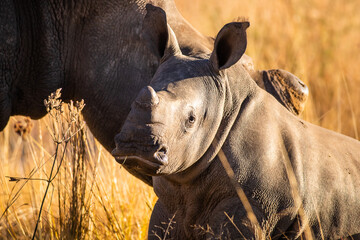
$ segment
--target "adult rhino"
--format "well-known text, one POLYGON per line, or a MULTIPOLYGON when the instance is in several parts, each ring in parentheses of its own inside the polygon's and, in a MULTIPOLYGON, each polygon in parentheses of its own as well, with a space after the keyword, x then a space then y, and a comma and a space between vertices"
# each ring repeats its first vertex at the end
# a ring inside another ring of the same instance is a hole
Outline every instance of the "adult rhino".
MULTIPOLYGON (((84 118, 93 134, 107 150, 113 149, 115 145, 113 140, 115 135, 120 129, 138 92, 149 83, 159 64, 160 58, 154 49, 148 47, 150 39, 142 37, 142 24, 145 14, 145 4, 150 1, 111 0, 97 1, 86 0, 80 1, 33 0, 29 1, 0 0, 0 131, 5 127, 11 115, 27 115, 36 120, 47 114, 42 101, 58 88, 62 88, 62 97, 64 101, 85 99, 86 106, 83 112, 84 118)), ((278 76, 275 71, 253 71, 251 60, 247 57, 243 61, 255 78, 285 105, 290 103, 290 110, 296 113, 301 111, 307 95, 307 88, 294 76, 284 71, 278 76), (296 94, 286 94, 290 91, 296 94)), ((188 56, 210 52, 213 40, 200 34, 181 16, 172 0, 156 0, 151 2, 163 8, 168 13, 169 23, 177 34, 181 51, 188 56)), ((142 179, 149 183, 150 178, 142 179)))
POLYGON ((278 103, 271 95, 259 88, 239 62, 247 46, 246 32, 249 22, 235 22, 225 25, 218 34, 211 55, 187 56, 182 54, 175 36, 166 23, 165 17, 158 8, 148 8, 146 22, 156 22, 159 27, 153 32, 153 39, 158 39, 158 50, 163 60, 149 85, 140 92, 136 99, 120 133, 116 137, 116 149, 112 152, 118 162, 152 177, 154 190, 159 198, 152 213, 149 229, 149 239, 252 239, 256 238, 287 239, 296 239, 303 235, 306 228, 311 228, 314 239, 336 239, 360 233, 360 142, 356 140, 301 120, 278 103), (234 173, 235 182, 245 193, 260 226, 267 232, 256 236, 251 228, 256 221, 250 222, 244 207, 219 157, 219 151, 225 155, 229 166, 228 171, 234 173))

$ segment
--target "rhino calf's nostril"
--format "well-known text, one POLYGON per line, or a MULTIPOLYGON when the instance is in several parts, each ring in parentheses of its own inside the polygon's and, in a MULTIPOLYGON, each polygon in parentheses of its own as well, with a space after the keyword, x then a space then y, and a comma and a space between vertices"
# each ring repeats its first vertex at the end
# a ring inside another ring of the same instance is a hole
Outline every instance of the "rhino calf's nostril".
POLYGON ((161 148, 156 152, 161 152, 165 154, 167 153, 167 147, 163 146, 161 146, 161 148))
POLYGON ((168 164, 168 157, 166 153, 162 151, 158 151, 154 154, 154 158, 163 164, 166 165, 168 164))

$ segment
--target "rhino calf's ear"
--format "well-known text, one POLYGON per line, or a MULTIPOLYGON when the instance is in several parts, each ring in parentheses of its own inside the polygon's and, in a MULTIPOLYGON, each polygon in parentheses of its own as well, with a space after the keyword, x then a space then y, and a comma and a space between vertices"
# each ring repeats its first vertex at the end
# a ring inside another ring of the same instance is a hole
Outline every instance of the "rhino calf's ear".
POLYGON ((171 28, 167 23, 166 14, 164 10, 159 7, 154 6, 150 4, 147 4, 146 7, 147 12, 143 22, 142 33, 142 37, 146 42, 150 50, 158 57, 159 61, 163 62, 169 57, 174 55, 181 54, 181 51, 175 35, 171 28))
POLYGON ((246 49, 247 44, 246 29, 250 26, 249 22, 231 22, 233 23, 226 24, 220 31, 215 39, 214 48, 210 58, 210 62, 216 71, 219 71, 230 67, 238 61, 244 53, 246 49))

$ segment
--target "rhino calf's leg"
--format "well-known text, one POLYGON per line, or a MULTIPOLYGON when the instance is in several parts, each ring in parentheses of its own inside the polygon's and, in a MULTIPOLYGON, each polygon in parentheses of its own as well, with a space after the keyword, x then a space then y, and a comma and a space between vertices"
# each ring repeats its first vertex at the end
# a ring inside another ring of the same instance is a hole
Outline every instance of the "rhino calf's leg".
POLYGON ((148 240, 152 240, 167 239, 170 235, 171 225, 174 224, 171 220, 173 218, 159 200, 157 200, 156 204, 155 204, 151 215, 148 232, 148 240))
MULTIPOLYGON (((209 226, 211 227, 211 231, 207 234, 206 239, 254 239, 254 235, 256 239, 265 239, 265 236, 256 236, 252 223, 248 219, 247 213, 241 201, 238 197, 233 197, 231 198, 225 199, 218 203, 215 209, 213 210, 209 219, 209 226)), ((258 220, 261 222, 264 218, 263 214, 259 211, 253 206, 253 211, 258 220)))

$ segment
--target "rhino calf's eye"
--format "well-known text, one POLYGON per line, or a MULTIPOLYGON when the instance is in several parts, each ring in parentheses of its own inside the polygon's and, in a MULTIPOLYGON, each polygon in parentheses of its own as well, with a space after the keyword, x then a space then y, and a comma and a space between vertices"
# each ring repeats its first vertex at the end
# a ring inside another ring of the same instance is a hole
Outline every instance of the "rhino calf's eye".
POLYGON ((188 118, 189 123, 194 123, 195 121, 195 117, 191 115, 190 117, 189 115, 189 120, 188 118))
POLYGON ((192 112, 191 111, 187 119, 186 126, 188 128, 194 127, 193 126, 196 120, 195 114, 192 112))

